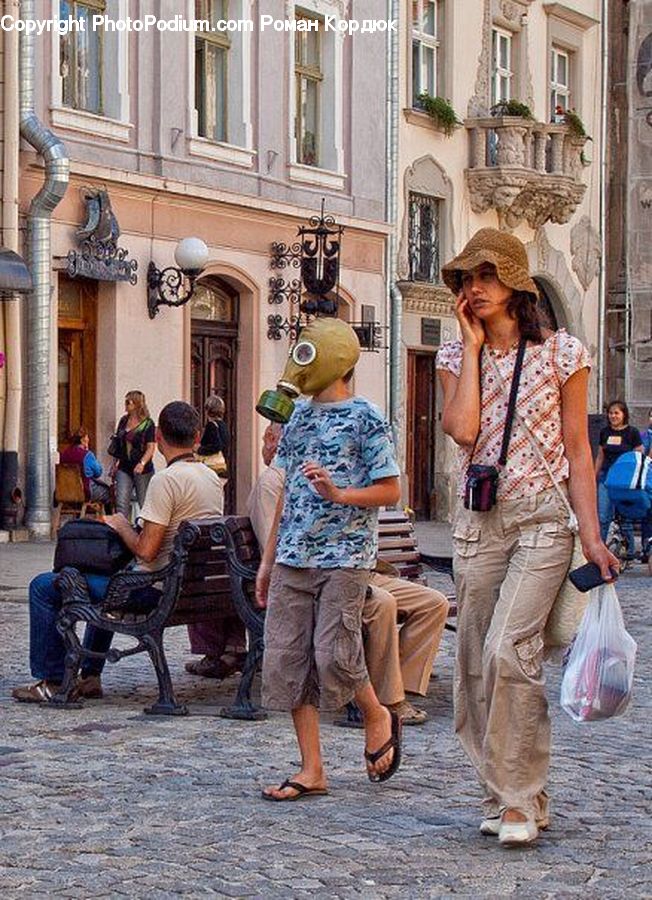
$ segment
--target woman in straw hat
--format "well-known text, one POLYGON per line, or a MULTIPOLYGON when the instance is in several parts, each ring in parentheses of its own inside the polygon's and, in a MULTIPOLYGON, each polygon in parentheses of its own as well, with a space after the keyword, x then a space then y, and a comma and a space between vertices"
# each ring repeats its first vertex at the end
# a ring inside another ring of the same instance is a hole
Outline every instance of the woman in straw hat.
POLYGON ((442 345, 436 364, 444 394, 443 429, 457 443, 460 467, 458 490, 459 501, 453 529, 459 616, 455 688, 456 730, 487 791, 481 833, 498 836, 503 846, 530 844, 548 824, 548 799, 545 789, 550 753, 550 727, 543 672, 543 630, 554 600, 569 568, 573 542, 568 507, 560 493, 568 495, 579 522, 580 538, 586 558, 598 564, 606 580, 619 565, 600 539, 592 461, 587 429, 587 398, 590 358, 582 343, 562 330, 553 333, 542 329, 536 309, 537 289, 529 274, 526 250, 517 237, 486 227, 475 234, 459 256, 442 268, 443 280, 457 294, 456 311, 462 338, 442 345), (522 366, 504 465, 498 465, 505 436, 512 379, 519 355, 522 366), (480 470, 480 478, 469 477, 469 465, 495 468, 480 470))

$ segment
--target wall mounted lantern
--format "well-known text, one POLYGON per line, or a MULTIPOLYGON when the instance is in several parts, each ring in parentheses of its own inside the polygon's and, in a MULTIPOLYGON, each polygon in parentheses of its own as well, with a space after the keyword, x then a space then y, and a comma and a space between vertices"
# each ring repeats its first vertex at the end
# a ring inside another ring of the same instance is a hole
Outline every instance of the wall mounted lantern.
POLYGON ((190 300, 194 292, 195 282, 207 263, 210 254, 206 245, 200 238, 190 237, 179 241, 175 249, 175 261, 177 266, 169 266, 160 271, 152 260, 149 265, 147 276, 148 294, 147 299, 149 318, 154 319, 158 312, 158 307, 163 305, 175 307, 182 306, 190 300))

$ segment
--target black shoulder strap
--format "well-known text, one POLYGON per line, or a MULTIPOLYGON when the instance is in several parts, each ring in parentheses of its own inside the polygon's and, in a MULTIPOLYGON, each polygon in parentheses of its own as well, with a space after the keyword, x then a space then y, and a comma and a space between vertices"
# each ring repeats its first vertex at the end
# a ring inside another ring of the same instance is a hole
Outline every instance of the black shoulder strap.
POLYGON ((526 346, 526 339, 522 338, 519 342, 511 385, 506 418, 500 455, 498 463, 501 467, 505 465, 507 460, 507 455, 511 434, 522 367, 526 346))

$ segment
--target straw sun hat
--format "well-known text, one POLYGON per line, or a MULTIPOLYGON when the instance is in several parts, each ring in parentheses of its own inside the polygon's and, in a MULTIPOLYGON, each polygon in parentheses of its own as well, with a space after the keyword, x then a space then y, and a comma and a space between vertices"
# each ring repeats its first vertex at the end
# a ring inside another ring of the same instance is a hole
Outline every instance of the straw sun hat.
POLYGON ((530 276, 528 258, 524 245, 518 238, 508 233, 491 228, 483 228, 472 237, 458 256, 442 267, 442 276, 446 285, 456 294, 461 290, 461 277, 463 273, 470 271, 484 263, 489 263, 495 266, 499 280, 512 290, 532 294, 535 301, 539 296, 537 286, 530 276))

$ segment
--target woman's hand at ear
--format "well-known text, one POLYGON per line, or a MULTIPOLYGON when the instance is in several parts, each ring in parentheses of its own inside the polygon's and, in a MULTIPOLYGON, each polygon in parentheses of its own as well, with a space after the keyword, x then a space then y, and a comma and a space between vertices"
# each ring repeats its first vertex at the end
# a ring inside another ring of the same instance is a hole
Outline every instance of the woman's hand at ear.
POLYGON ((462 290, 457 297, 455 311, 457 319, 459 323, 462 335, 462 339, 465 347, 472 347, 479 350, 485 342, 485 332, 483 324, 477 316, 475 316, 468 301, 465 296, 462 290))

